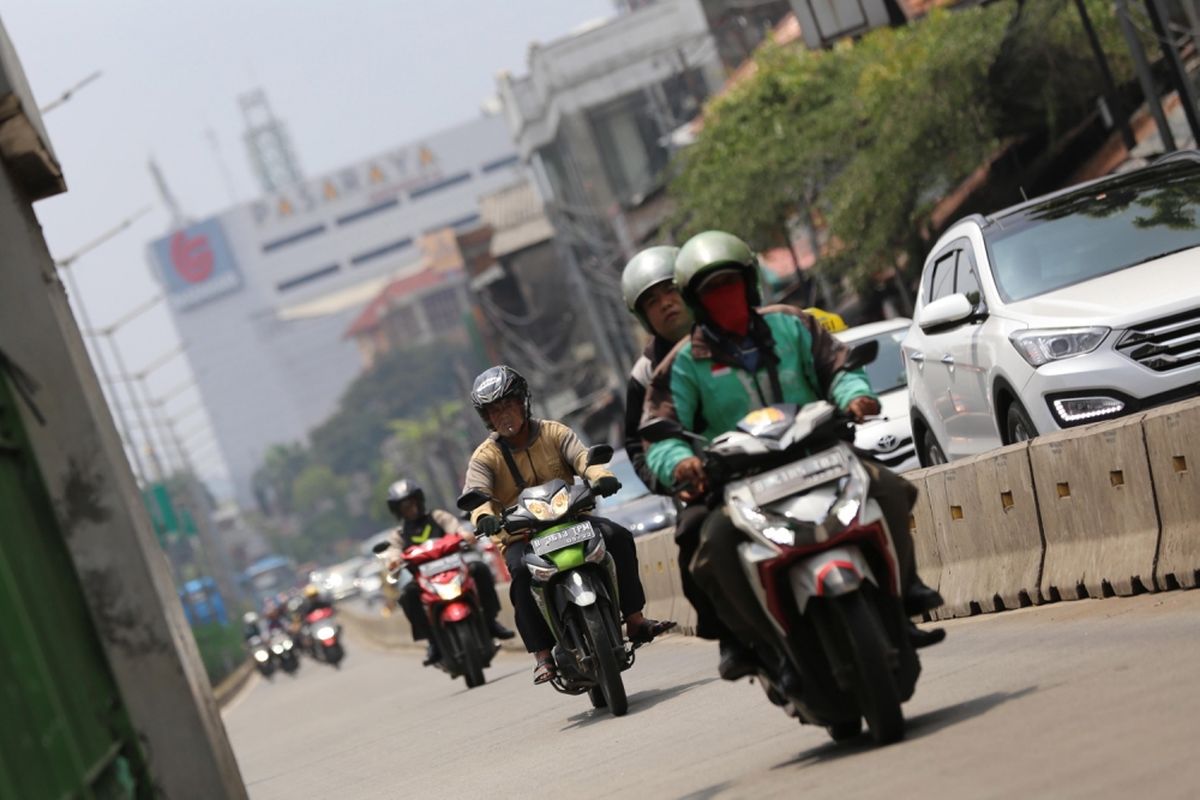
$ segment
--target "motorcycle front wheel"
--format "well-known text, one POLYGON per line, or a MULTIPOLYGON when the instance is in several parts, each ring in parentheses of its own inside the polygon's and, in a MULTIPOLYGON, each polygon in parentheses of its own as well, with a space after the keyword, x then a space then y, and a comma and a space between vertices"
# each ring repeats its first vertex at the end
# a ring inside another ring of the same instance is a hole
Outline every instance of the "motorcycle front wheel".
POLYGON ((877 610, 859 590, 835 599, 833 604, 843 625, 850 652, 848 654, 855 670, 854 694, 876 744, 890 744, 904 737, 905 725, 900 701, 888 655, 891 647, 877 610))
POLYGON ((468 688, 475 688, 482 685, 486 682, 481 661, 479 649, 473 640, 472 629, 472 618, 453 624, 447 631, 452 646, 460 656, 464 680, 468 688))
MULTIPOLYGON (((601 611, 595 604, 581 608, 584 625, 583 638, 594 659, 596 679, 603 698, 614 716, 621 716, 626 713, 628 706, 626 693, 621 676, 621 671, 615 656, 617 646, 601 611)), ((592 697, 593 706, 597 708, 596 699, 592 697)))

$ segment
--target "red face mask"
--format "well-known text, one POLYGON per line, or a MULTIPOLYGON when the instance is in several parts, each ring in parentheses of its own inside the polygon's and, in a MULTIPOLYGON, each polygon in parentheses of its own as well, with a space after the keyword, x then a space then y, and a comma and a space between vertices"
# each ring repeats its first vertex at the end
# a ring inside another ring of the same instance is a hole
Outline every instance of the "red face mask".
POLYGON ((703 293, 699 298, 701 304, 713 322, 725 331, 741 336, 746 336, 749 328, 750 312, 744 283, 739 281, 714 288, 703 293))

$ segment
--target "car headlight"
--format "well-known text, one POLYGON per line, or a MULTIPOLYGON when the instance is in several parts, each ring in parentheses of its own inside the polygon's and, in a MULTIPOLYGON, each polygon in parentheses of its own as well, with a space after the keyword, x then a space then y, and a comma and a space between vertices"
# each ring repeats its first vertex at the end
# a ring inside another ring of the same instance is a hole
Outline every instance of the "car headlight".
POLYGON ((1098 348, 1110 331, 1106 326, 1087 328, 1030 330, 1016 332, 1010 335, 1010 341, 1017 350, 1028 363, 1036 368, 1050 362, 1090 353, 1098 348))
POLYGON ((1076 424, 1117 414, 1124 410, 1126 404, 1119 399, 1103 396, 1091 396, 1087 397, 1064 398, 1053 400, 1052 407, 1059 420, 1065 424, 1076 424))
POLYGON ((316 632, 316 637, 321 640, 325 640, 333 638, 336 634, 336 629, 330 626, 325 626, 320 628, 316 632))
POLYGON ((259 662, 264 662, 269 661, 270 655, 267 651, 263 650, 257 650, 254 654, 254 658, 259 662))
POLYGON ((524 504, 527 510, 538 520, 543 522, 555 520, 562 516, 567 510, 569 506, 569 493, 566 486, 555 493, 549 502, 533 499, 526 500, 524 504))

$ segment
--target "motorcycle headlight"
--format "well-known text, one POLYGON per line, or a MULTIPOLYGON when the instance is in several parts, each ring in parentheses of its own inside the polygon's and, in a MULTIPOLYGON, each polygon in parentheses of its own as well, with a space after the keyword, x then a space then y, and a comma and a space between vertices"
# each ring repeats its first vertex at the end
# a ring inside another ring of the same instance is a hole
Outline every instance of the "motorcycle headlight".
POLYGON ((284 649, 288 649, 289 650, 293 648, 293 644, 292 640, 288 639, 290 640, 286 640, 283 644, 284 649))
POLYGON ((316 631, 316 639, 325 640, 332 638, 336 635, 336 629, 330 626, 323 626, 316 631))
POLYGON ((540 582, 545 582, 549 580, 558 572, 558 568, 552 565, 547 567, 540 566, 526 561, 525 564, 534 579, 540 582))
POLYGON ((1010 341, 1017 350, 1028 363, 1036 368, 1050 362, 1090 353, 1098 348, 1110 331, 1106 326, 1087 328, 1050 329, 1018 331, 1010 335, 1010 341))
POLYGON ((276 644, 271 647, 272 651, 277 654, 281 654, 285 651, 283 645, 276 644))
POLYGON ((443 583, 434 583, 434 587, 439 598, 443 600, 452 600, 461 596, 463 592, 461 579, 457 578, 454 580, 443 583))
POLYGON ((831 507, 827 519, 835 519, 842 527, 847 526, 857 519, 866 499, 868 477, 864 467, 859 463, 853 463, 850 467, 849 474, 840 480, 840 492, 838 500, 831 507))
POLYGON ((525 508, 538 520, 543 522, 555 520, 562 516, 567 510, 569 506, 569 493, 566 486, 555 493, 549 502, 533 499, 524 501, 525 508))
POLYGON ((749 527, 758 532, 772 542, 786 546, 793 546, 795 542, 795 532, 790 528, 786 519, 779 518, 774 515, 768 515, 739 497, 730 498, 727 508, 734 523, 744 528, 749 527))
POLYGON ((270 655, 267 651, 263 650, 257 650, 254 654, 254 658, 260 663, 268 661, 270 657, 270 655))

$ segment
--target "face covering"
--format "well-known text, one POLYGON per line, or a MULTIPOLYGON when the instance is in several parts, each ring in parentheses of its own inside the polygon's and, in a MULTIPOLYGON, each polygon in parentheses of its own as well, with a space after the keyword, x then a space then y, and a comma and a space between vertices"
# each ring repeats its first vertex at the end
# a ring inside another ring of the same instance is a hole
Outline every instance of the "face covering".
POLYGON ((746 296, 745 284, 739 281, 714 288, 701 295, 700 302, 712 321, 723 330, 743 337, 747 335, 749 327, 750 311, 746 296))

